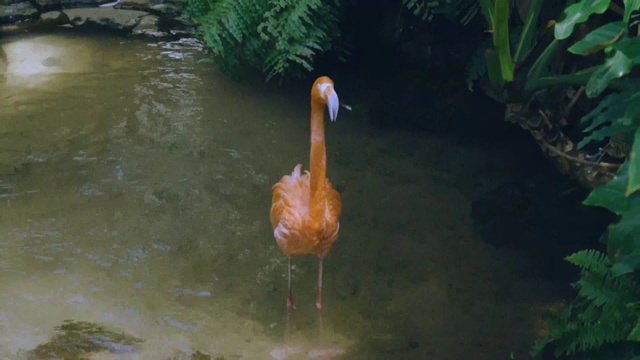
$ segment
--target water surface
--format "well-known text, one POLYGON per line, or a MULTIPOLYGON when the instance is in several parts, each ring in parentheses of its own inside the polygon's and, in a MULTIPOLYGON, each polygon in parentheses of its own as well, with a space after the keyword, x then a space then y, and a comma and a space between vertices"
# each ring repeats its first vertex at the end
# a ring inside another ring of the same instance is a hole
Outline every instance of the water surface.
MULTIPOLYGON (((341 111, 337 123, 327 124, 328 175, 342 196, 344 206, 339 240, 325 261, 324 313, 320 319, 314 307, 317 258, 310 256, 295 257, 294 282, 295 310, 286 317, 286 259, 275 244, 268 218, 272 185, 299 162, 308 167, 308 86, 287 90, 258 83, 240 84, 221 76, 211 64, 196 62, 204 56, 198 43, 189 41, 160 43, 111 37, 58 34, 25 36, 2 40, 7 62, 0 95, 0 358, 25 358, 28 350, 47 342, 64 320, 93 321, 145 340, 135 351, 96 354, 94 358, 125 359, 163 359, 200 352, 225 359, 317 358, 374 359, 494 359, 523 358, 540 325, 537 320, 546 301, 546 283, 519 276, 521 257, 484 244, 473 230, 469 206, 476 195, 511 176, 514 159, 503 156, 503 151, 463 139, 377 131, 368 126, 365 113, 341 111)), ((351 96, 340 91, 340 79, 334 79, 342 100, 351 96)))

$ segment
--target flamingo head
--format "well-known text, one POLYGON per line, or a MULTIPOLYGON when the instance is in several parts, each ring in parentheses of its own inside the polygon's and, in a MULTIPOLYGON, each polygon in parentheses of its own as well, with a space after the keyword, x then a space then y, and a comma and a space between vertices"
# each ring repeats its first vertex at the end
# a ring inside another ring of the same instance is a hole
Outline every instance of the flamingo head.
POLYGON ((335 92, 333 80, 326 76, 322 76, 315 81, 312 87, 311 93, 312 103, 319 105, 328 107, 329 116, 331 121, 336 121, 340 104, 337 93, 335 92))

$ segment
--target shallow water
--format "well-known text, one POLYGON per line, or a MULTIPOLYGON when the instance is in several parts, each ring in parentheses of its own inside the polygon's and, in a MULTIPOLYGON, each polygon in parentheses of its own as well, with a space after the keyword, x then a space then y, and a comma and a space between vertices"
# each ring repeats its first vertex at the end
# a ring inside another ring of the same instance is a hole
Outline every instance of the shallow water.
MULTIPOLYGON (((511 176, 517 159, 505 158, 501 149, 487 148, 462 139, 376 131, 368 127, 364 113, 341 111, 338 121, 327 125, 329 177, 341 193, 344 205, 340 238, 325 261, 324 311, 320 319, 314 307, 317 257, 294 257, 294 309, 288 317, 284 308, 286 292, 286 259, 275 244, 268 219, 272 185, 299 162, 308 165, 308 87, 287 90, 261 84, 238 84, 224 77, 210 64, 196 62, 204 55, 196 42, 160 43, 119 38, 56 34, 4 39, 7 63, 0 98, 0 358, 20 358, 53 336, 55 327, 69 319, 99 323, 145 340, 135 351, 95 354, 96 359, 163 359, 184 356, 198 351, 226 359, 317 358, 372 359, 490 359, 527 358, 526 351, 540 325, 538 318, 548 299, 546 283, 517 275, 523 260, 514 254, 487 246, 474 232, 469 213, 472 197, 511 176)), ((340 78, 335 85, 343 100, 351 96, 340 91, 340 78)))

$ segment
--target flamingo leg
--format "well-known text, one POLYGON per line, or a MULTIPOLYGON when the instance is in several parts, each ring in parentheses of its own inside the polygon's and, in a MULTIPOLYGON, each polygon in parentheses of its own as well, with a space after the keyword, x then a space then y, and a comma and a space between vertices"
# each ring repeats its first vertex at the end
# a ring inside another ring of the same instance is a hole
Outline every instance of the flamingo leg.
POLYGON ((289 310, 293 307, 292 290, 292 282, 291 269, 292 267, 291 262, 291 258, 288 258, 288 292, 287 305, 287 310, 289 310))
POLYGON ((323 307, 322 302, 322 281, 323 265, 323 261, 321 258, 319 262, 318 283, 318 291, 316 303, 316 308, 317 306, 318 311, 321 311, 323 307))

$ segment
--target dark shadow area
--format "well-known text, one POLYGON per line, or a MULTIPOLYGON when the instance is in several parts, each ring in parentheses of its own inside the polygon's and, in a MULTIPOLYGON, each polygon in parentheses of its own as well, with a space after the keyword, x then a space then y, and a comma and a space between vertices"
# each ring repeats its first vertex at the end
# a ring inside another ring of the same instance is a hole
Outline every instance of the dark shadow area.
POLYGON ((529 132, 505 121, 505 107, 486 96, 477 80, 470 90, 466 80, 470 60, 481 43, 490 39, 482 27, 473 22, 466 26, 437 16, 431 23, 414 17, 403 5, 382 1, 363 2, 353 1, 345 13, 360 16, 346 16, 343 24, 345 48, 349 50, 349 61, 344 63, 336 61, 337 55, 329 53, 318 61, 317 74, 329 73, 340 80, 341 94, 352 97, 343 101, 354 103, 356 111, 366 111, 371 125, 383 132, 405 131, 458 137, 464 142, 485 143, 521 158, 522 162, 511 165, 520 172, 517 180, 498 186, 477 197, 472 207, 471 215, 478 232, 487 243, 499 248, 509 248, 526 255, 530 262, 521 276, 537 276, 564 286, 577 279, 579 270, 564 260, 567 255, 584 248, 601 248, 600 237, 614 217, 608 210, 581 205, 590 192, 557 170, 543 154, 529 132))

